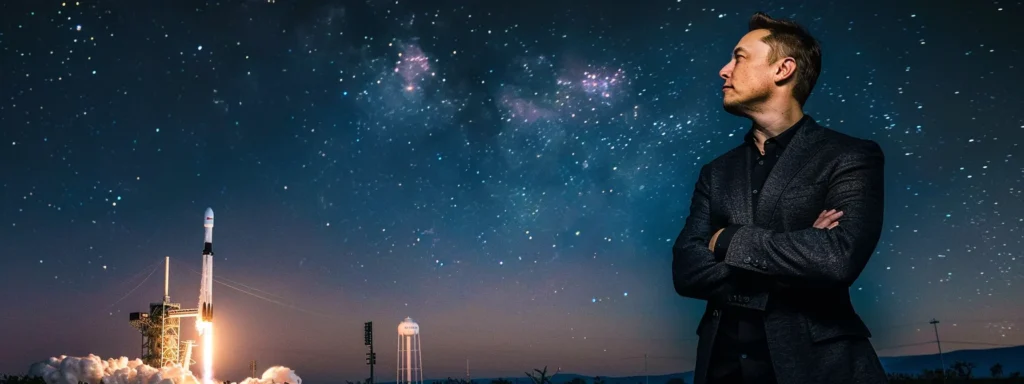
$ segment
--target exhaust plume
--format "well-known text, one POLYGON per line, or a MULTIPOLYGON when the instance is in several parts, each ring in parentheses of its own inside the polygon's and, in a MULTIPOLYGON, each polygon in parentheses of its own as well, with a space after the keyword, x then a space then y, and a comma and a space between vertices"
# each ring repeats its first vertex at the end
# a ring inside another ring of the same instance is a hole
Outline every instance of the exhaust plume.
POLYGON ((274 366, 267 369, 263 374, 261 379, 251 378, 247 378, 238 384, 301 384, 302 380, 294 371, 289 368, 281 366, 274 366))
MULTIPOLYGON (((34 363, 30 367, 28 375, 42 378, 48 384, 77 384, 81 383, 98 384, 132 384, 201 384, 201 381, 188 370, 176 365, 159 368, 148 366, 139 359, 130 360, 126 357, 102 360, 99 356, 91 354, 84 357, 67 356, 63 355, 34 363)), ((238 384, 301 384, 301 379, 292 369, 282 366, 274 366, 267 369, 260 379, 247 378, 238 384)))

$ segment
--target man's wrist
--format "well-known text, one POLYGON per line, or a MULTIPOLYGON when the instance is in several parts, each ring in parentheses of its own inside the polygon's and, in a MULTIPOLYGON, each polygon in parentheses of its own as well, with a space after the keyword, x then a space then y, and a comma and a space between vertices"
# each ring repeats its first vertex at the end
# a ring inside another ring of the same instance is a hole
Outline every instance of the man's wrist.
POLYGON ((714 249, 713 252, 717 261, 720 262, 724 260, 733 236, 739 228, 744 225, 734 224, 725 228, 719 233, 714 245, 714 249))

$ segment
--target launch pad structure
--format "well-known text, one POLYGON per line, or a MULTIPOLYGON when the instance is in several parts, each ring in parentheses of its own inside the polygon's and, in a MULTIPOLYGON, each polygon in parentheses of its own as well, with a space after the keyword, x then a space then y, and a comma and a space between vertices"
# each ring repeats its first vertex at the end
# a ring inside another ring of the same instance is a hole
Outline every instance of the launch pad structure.
POLYGON ((149 312, 132 312, 129 316, 129 321, 132 326, 140 331, 142 338, 141 360, 149 366, 160 368, 165 366, 178 365, 187 369, 196 362, 191 359, 191 353, 195 340, 180 340, 180 327, 182 318, 193 318, 199 316, 199 309, 182 309, 180 303, 174 303, 170 301, 169 290, 169 257, 165 257, 164 295, 162 302, 151 303, 149 312))
POLYGON ((180 303, 171 302, 169 294, 169 282, 170 256, 165 257, 164 293, 162 302, 151 303, 148 312, 132 312, 129 316, 129 323, 142 334, 142 345, 141 358, 145 364, 157 368, 176 365, 187 369, 196 362, 191 359, 192 349, 196 342, 192 340, 181 340, 181 318, 195 318, 199 334, 204 337, 204 352, 203 357, 204 383, 210 384, 212 372, 212 324, 214 311, 212 302, 213 264, 212 236, 214 224, 214 216, 212 208, 207 208, 204 214, 204 246, 202 254, 203 265, 197 309, 182 309, 180 303))

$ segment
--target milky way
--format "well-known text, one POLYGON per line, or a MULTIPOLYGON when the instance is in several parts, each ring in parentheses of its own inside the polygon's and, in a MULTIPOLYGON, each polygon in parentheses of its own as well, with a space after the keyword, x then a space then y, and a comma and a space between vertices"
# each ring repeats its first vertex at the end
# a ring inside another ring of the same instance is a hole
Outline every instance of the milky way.
POLYGON ((830 129, 879 142, 887 156, 885 226, 877 251, 851 291, 855 307, 871 328, 881 355, 933 352, 931 318, 939 319, 945 349, 1021 344, 1024 216, 1024 187, 1021 52, 1012 36, 1021 4, 961 4, 938 10, 924 2, 811 5, 781 0, 761 9, 744 4, 722 8, 710 1, 654 1, 644 6, 485 2, 478 5, 403 1, 313 2, 252 0, 147 6, 142 2, 22 2, 0 5, 0 124, 4 150, 0 152, 0 300, 13 306, 1 316, 0 339, 18 347, 0 352, 0 372, 20 373, 33 361, 63 354, 137 357, 140 337, 126 319, 162 296, 161 257, 172 256, 171 297, 187 307, 197 295, 202 211, 209 206, 218 212, 216 248, 221 330, 217 373, 242 378, 249 359, 293 368, 309 381, 363 378, 362 321, 377 323, 379 372, 394 369, 394 327, 407 315, 421 323, 426 377, 463 377, 468 358, 475 377, 512 376, 543 366, 591 375, 627 375, 642 372, 645 352, 651 374, 691 370, 702 302, 677 296, 670 283, 671 244, 682 227, 699 167, 740 143, 750 123, 722 111, 718 73, 756 10, 803 22, 824 44, 824 70, 805 110, 830 129))

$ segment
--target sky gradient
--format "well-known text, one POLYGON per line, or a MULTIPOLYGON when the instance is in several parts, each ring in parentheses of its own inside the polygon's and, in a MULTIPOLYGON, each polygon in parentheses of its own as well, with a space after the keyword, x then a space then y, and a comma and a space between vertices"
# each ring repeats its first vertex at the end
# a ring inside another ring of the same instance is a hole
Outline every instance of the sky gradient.
POLYGON ((290 367, 310 383, 367 378, 361 324, 375 321, 379 380, 393 380, 397 324, 408 315, 421 324, 426 378, 464 377, 468 358, 474 377, 513 376, 544 366, 590 375, 641 375, 645 352, 652 375, 692 370, 702 302, 677 296, 670 281, 671 247, 684 222, 699 166, 739 144, 750 122, 722 111, 719 72, 755 10, 798 20, 822 41, 824 70, 805 110, 828 128, 878 142, 887 155, 885 225, 877 251, 851 290, 853 303, 871 329, 880 355, 934 353, 932 318, 939 318, 944 350, 1024 344, 1024 196, 1024 121, 1020 2, 956 2, 940 10, 922 2, 798 2, 738 3, 723 8, 714 1, 653 0, 639 5, 586 5, 581 2, 325 1, 22 1, 0 4, 0 298, 7 308, 0 316, 0 372, 23 374, 32 362, 63 354, 138 357, 141 336, 128 324, 128 315, 160 300, 163 256, 171 256, 171 299, 193 308, 198 296, 203 210, 213 207, 217 317, 217 378, 244 379, 249 360, 290 367))

